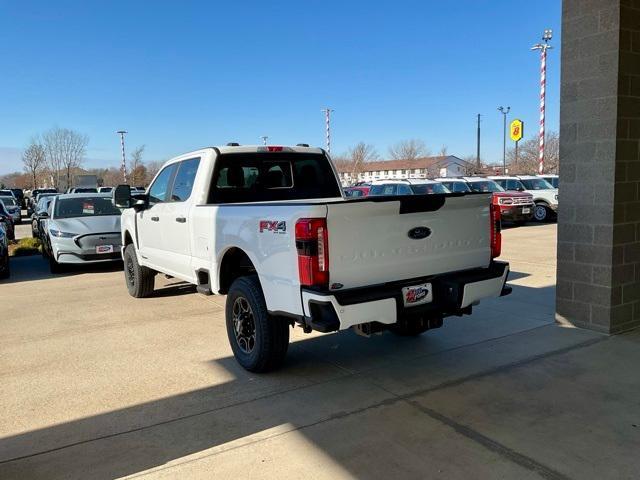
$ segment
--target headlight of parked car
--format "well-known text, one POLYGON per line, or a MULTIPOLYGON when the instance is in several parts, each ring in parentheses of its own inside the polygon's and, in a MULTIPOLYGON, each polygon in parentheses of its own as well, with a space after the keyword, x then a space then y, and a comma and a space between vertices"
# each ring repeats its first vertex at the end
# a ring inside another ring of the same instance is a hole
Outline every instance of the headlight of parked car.
POLYGON ((512 205, 513 203, 513 199, 509 198, 499 198, 498 201, 500 205, 512 205))
POLYGON ((52 229, 50 229, 50 234, 55 237, 62 238, 71 238, 77 235, 76 233, 64 232, 58 230, 52 229))

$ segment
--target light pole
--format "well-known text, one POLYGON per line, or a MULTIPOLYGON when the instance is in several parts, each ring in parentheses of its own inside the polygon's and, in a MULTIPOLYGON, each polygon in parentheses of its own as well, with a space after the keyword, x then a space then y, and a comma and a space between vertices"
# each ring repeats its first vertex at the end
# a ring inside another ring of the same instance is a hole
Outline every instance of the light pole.
POLYGON ((123 176, 123 182, 126 183, 127 181, 126 168, 125 145, 125 135, 129 132, 122 130, 115 132, 120 135, 121 141, 121 147, 122 159, 121 168, 123 176))
POLYGON ((506 136, 507 128, 506 124, 507 116, 510 110, 509 106, 505 107, 501 106, 497 108, 503 114, 503 175, 506 175, 506 136))
POLYGON ((477 170, 479 174, 481 169, 480 152, 480 141, 481 129, 480 125, 481 119, 481 114, 477 114, 477 157, 476 155, 477 169, 477 170))
POLYGON ((262 139, 263 145, 267 145, 268 136, 264 135, 260 137, 262 139))
POLYGON ((326 141, 326 149, 329 154, 331 153, 331 145, 330 122, 330 116, 331 114, 334 110, 327 107, 327 108, 320 110, 325 113, 325 119, 326 141))
POLYGON ((548 44, 552 37, 552 29, 545 29, 542 36, 543 43, 539 43, 534 45, 530 50, 540 50, 541 65, 540 74, 540 119, 539 142, 539 162, 538 171, 540 175, 544 172, 544 158, 545 136, 545 107, 546 85, 546 62, 547 50, 554 47, 548 44))

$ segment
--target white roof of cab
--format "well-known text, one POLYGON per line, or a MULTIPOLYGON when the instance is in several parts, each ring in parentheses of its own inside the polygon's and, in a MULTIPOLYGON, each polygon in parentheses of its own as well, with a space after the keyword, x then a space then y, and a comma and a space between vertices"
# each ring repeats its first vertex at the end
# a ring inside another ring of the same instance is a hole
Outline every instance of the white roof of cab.
POLYGON ((219 146, 215 147, 222 153, 255 153, 263 150, 269 147, 278 146, 282 146, 284 152, 310 153, 314 153, 318 154, 323 152, 322 148, 296 146, 278 145, 250 145, 230 146, 224 145, 226 146, 219 146))

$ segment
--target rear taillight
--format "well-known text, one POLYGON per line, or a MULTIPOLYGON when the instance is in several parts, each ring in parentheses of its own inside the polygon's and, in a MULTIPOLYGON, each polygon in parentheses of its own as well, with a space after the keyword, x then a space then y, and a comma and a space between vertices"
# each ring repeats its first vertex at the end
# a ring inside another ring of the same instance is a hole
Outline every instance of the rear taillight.
POLYGON ((325 218, 304 218, 297 221, 295 227, 295 237, 298 256, 299 279, 302 286, 328 287, 329 281, 328 234, 326 220, 325 218))
POLYGON ((500 256, 501 252, 501 219, 500 210, 499 206, 490 203, 490 238, 491 254, 491 258, 495 258, 500 256))

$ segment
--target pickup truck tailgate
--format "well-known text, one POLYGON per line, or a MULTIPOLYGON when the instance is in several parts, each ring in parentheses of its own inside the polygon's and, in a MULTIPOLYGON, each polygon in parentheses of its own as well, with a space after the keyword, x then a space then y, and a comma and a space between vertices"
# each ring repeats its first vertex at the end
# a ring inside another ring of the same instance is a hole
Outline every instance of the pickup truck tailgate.
POLYGON ((491 194, 469 194, 460 196, 427 195, 423 196, 399 197, 362 201, 348 201, 328 204, 327 221, 329 246, 330 284, 342 284, 344 288, 352 288, 475 268, 488 266, 490 262, 490 210, 491 194))

